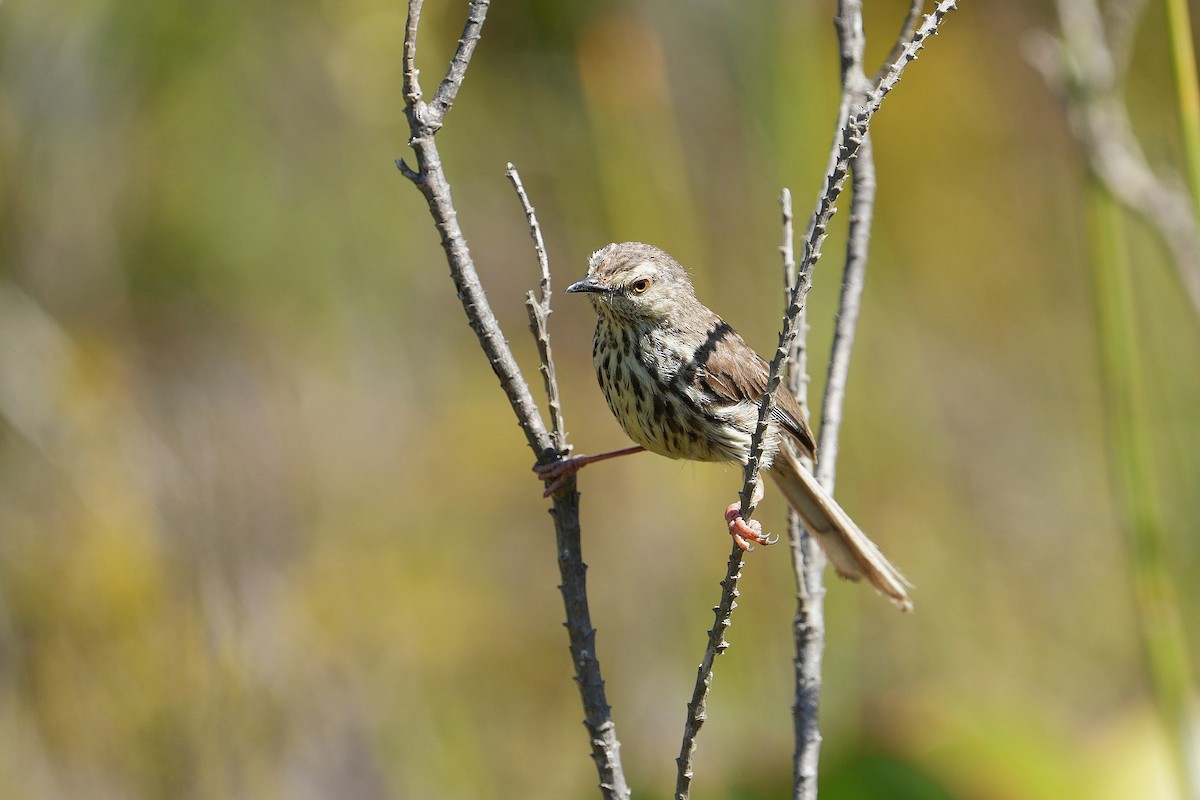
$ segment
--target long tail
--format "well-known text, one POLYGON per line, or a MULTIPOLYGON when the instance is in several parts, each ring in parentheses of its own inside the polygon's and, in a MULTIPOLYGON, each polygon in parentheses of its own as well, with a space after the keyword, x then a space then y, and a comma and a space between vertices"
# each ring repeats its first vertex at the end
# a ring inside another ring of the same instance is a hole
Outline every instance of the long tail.
POLYGON ((905 588, 911 585, 837 503, 824 490, 810 472, 803 467, 785 443, 776 456, 769 472, 784 494, 792 508, 799 514, 807 530, 815 537, 839 574, 844 578, 855 580, 865 577, 870 583, 903 611, 910 611, 913 607, 905 588))

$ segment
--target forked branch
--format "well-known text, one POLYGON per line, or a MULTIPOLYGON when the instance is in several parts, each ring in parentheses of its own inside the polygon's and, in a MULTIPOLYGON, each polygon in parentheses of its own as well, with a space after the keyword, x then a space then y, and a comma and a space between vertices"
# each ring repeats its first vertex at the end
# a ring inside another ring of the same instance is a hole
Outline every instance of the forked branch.
MULTIPOLYGON (((560 458, 565 448, 565 432, 560 409, 553 411, 554 434, 547 432, 538 409, 482 289, 470 250, 460 227, 434 137, 455 100, 480 37, 488 6, 487 0, 473 0, 458 48, 431 104, 423 102, 414 58, 422 0, 410 0, 403 51, 404 95, 416 168, 398 160, 397 166, 423 193, 440 236, 452 277, 467 316, 537 459, 544 463, 560 458)), ((586 568, 581 555, 579 505, 574 476, 569 478, 552 494, 559 566, 571 653, 603 796, 612 800, 626 800, 630 793, 621 766, 619 745, 596 654, 595 631, 591 624, 586 592, 586 568)), ((557 406, 557 392, 544 320, 549 313, 549 267, 542 261, 542 299, 534 304, 538 321, 534 325, 552 406, 557 406)), ((521 195, 532 229, 536 231, 536 220, 522 190, 521 195)))
POLYGON ((513 185, 524 210, 530 228, 530 232, 541 273, 540 297, 529 291, 525 303, 532 333, 538 348, 541 372, 551 415, 551 434, 555 449, 562 455, 566 455, 566 433, 548 329, 548 319, 550 314, 551 280, 548 259, 540 226, 534 208, 530 202, 518 172, 513 164, 509 162, 505 173, 513 185))
MULTIPOLYGON (((753 512, 754 491, 758 481, 768 422, 775 404, 774 395, 782 379, 783 369, 793 348, 814 265, 820 257, 828 226, 847 177, 850 163, 860 149, 872 119, 885 97, 897 84, 906 66, 917 58, 929 37, 935 35, 945 15, 956 8, 957 0, 942 0, 905 45, 857 110, 843 124, 833 150, 836 154, 824 179, 824 188, 812 217, 795 283, 791 290, 776 351, 770 362, 769 378, 759 405, 759 415, 744 473, 740 513, 747 520, 753 512)), ((705 718, 707 694, 711 685, 713 662, 729 645, 724 636, 737 595, 744 554, 735 543, 731 553, 719 603, 714 609, 716 617, 698 674, 692 701, 688 706, 677 773, 676 800, 686 800, 690 795, 695 749, 695 737, 705 718)))

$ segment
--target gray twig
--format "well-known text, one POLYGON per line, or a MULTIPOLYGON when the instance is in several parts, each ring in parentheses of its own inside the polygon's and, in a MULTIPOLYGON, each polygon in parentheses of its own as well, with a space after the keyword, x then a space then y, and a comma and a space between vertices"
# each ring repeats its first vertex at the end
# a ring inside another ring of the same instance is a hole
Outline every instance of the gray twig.
MULTIPOLYGON (((809 328, 806 309, 802 309, 798 322, 798 328, 789 359, 786 377, 788 388, 797 399, 804 414, 808 415, 807 394, 809 379, 807 368, 807 335, 809 328)), ((782 238, 780 248, 784 285, 784 302, 787 303, 790 299, 792 289, 795 284, 797 267, 795 258, 794 237, 794 218, 791 191, 787 188, 783 188, 780 197, 782 238)))
MULTIPOLYGON (((793 663, 796 689, 793 710, 795 742, 793 765, 795 798, 815 796, 806 792, 815 792, 819 747, 821 740, 818 724, 818 704, 821 687, 821 668, 824 638, 822 554, 804 530, 799 515, 789 507, 787 518, 787 534, 796 587, 797 610, 793 622, 796 658, 793 663)), ((787 383, 807 416, 808 411, 807 334, 806 310, 802 310, 787 371, 787 383)), ((781 249, 788 298, 796 279, 793 239, 793 218, 790 192, 785 189, 781 197, 783 242, 781 249)))
MULTIPOLYGON (((453 104, 466 73, 467 68, 476 46, 481 37, 481 31, 488 9, 490 0, 471 0, 466 25, 446 74, 435 93, 431 108, 440 123, 445 114, 453 104)), ((415 0, 419 4, 424 0, 415 0)))
POLYGON ((917 59, 927 40, 937 34, 941 23, 946 15, 957 8, 957 0, 942 0, 936 4, 932 13, 924 16, 922 23, 912 38, 902 47, 900 56, 887 67, 870 95, 862 113, 868 116, 872 115, 884 98, 897 84, 903 71, 908 64, 917 59))
POLYGON ((864 286, 876 188, 876 179, 870 137, 865 137, 852 167, 852 182, 853 192, 845 266, 824 395, 818 446, 821 455, 816 468, 817 478, 828 492, 833 493, 841 422, 850 362, 864 286))
POLYGON ((540 300, 530 290, 527 295, 525 304, 530 321, 530 329, 534 336, 539 354, 540 366, 551 415, 551 427, 554 446, 560 455, 566 455, 569 451, 566 445, 566 433, 548 330, 547 321, 550 314, 551 280, 548 259, 540 227, 535 210, 529 200, 518 172, 513 164, 509 162, 505 173, 512 183, 525 212, 541 273, 540 300))
POLYGON ((417 31, 423 0, 410 0, 403 47, 402 64, 403 75, 402 92, 405 99, 406 107, 413 107, 423 99, 419 82, 419 72, 416 68, 415 63, 417 31))
POLYGON ((677 759, 677 782, 674 796, 676 800, 688 800, 692 778, 697 734, 707 718, 707 697, 712 684, 714 660, 730 646, 724 635, 731 622, 732 611, 737 607, 738 588, 743 564, 743 551, 735 545, 728 560, 726 575, 721 582, 722 592, 718 605, 713 609, 715 618, 713 627, 709 632, 709 642, 697 673, 697 677, 692 696, 688 704, 680 755, 677 759))
POLYGON ((798 268, 798 276, 785 314, 777 348, 770 364, 770 374, 760 407, 758 422, 751 443, 751 453, 745 468, 745 482, 741 493, 743 518, 752 512, 750 501, 758 473, 768 420, 774 405, 774 395, 781 379, 781 367, 787 359, 796 333, 798 319, 811 283, 811 272, 821 253, 829 222, 836 210, 835 204, 844 186, 851 162, 861 147, 872 119, 886 96, 897 84, 906 66, 917 58, 927 39, 936 34, 943 17, 957 6, 957 0, 942 0, 925 20, 911 40, 902 50, 900 58, 889 67, 878 86, 868 93, 862 106, 850 116, 840 130, 834 149, 837 155, 825 177, 825 185, 812 217, 804 248, 804 256, 798 268))
MULTIPOLYGON (((782 378, 784 365, 792 352, 814 265, 819 258, 829 223, 848 174, 850 163, 861 146, 873 117, 885 97, 897 84, 906 66, 917 58, 927 39, 936 34, 943 17, 957 6, 957 0, 942 0, 923 23, 866 98, 865 102, 841 127, 830 167, 825 176, 824 188, 812 217, 795 283, 791 289, 776 351, 771 360, 768 381, 759 405, 759 417, 751 441, 750 453, 744 469, 744 483, 740 492, 742 517, 747 520, 755 510, 752 500, 758 480, 768 422, 775 403, 774 395, 782 378)), ((677 764, 676 800, 686 800, 689 796, 696 735, 704 720, 707 693, 711 685, 713 661, 729 646, 723 635, 737 594, 744 554, 735 544, 730 557, 720 602, 715 609, 717 620, 710 634, 685 722, 683 742, 677 764)))
MULTIPOLYGON (((544 427, 540 413, 482 289, 468 245, 461 230, 434 136, 441 127, 463 81, 482 28, 488 5, 487 0, 472 0, 466 25, 455 55, 431 105, 424 104, 415 66, 416 39, 422 0, 409 0, 403 55, 403 91, 416 165, 415 170, 400 159, 396 166, 422 191, 440 235, 452 278, 470 324, 509 401, 528 442, 538 459, 545 462, 562 457, 553 437, 544 427)), ((592 751, 605 799, 626 800, 630 793, 621 766, 620 749, 596 654, 595 631, 591 624, 586 591, 586 567, 581 556, 579 502, 575 479, 571 476, 552 496, 562 594, 566 611, 568 636, 592 751)))
MULTIPOLYGON (((852 205, 841 294, 822 405, 817 476, 828 492, 833 493, 842 412, 853 344, 862 296, 875 192, 875 177, 870 138, 864 136, 852 166, 852 205)), ((797 585, 797 612, 794 622, 796 691, 793 714, 796 742, 794 762, 794 797, 798 800, 816 799, 820 746, 819 713, 825 633, 823 576, 826 558, 807 531, 792 539, 797 585)), ((915 1, 884 67, 875 82, 868 82, 863 69, 864 36, 861 1, 841 0, 835 24, 840 42, 842 71, 842 114, 863 102, 866 93, 879 81, 912 39, 923 3, 915 1)))
MULTIPOLYGON (((815 473, 826 490, 833 493, 841 421, 850 362, 863 291, 876 188, 876 180, 870 137, 865 134, 852 165, 852 200, 844 271, 822 409, 819 444, 820 457, 815 473)), ((865 43, 862 25, 862 5, 860 0, 840 0, 838 32, 842 50, 844 102, 850 107, 860 104, 871 85, 864 76, 862 59, 865 43)), ((902 43, 911 36, 903 31, 896 45, 903 52, 902 43)), ((919 12, 920 4, 914 3, 915 10, 919 12)))
MULTIPOLYGON (((912 0, 909 11, 896 38, 892 49, 880 69, 872 79, 871 84, 874 86, 879 84, 889 67, 900 58, 904 48, 911 40, 916 30, 917 24, 921 18, 925 4, 923 0, 912 0)), ((862 68, 860 47, 859 68, 862 68)), ((846 44, 843 40, 842 45, 844 55, 846 44)), ((841 15, 839 9, 839 20, 841 15)))

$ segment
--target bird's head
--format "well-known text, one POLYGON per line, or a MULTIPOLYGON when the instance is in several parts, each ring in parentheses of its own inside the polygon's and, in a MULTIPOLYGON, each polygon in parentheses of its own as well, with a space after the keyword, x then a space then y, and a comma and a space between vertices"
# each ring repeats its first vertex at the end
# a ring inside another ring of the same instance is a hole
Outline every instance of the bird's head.
POLYGON ((637 242, 612 243, 592 254, 586 278, 567 287, 566 292, 588 292, 597 313, 620 317, 630 321, 658 322, 677 317, 680 310, 696 302, 695 293, 686 271, 675 259, 657 247, 637 242))

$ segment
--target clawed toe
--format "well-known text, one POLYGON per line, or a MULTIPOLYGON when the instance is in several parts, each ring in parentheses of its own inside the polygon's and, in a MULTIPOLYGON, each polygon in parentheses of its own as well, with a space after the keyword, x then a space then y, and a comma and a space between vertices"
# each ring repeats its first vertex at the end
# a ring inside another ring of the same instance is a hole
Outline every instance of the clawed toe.
POLYGON ((546 464, 535 464, 532 469, 539 479, 546 481, 554 480, 562 476, 565 471, 565 467, 566 461, 556 461, 546 464))
POLYGON ((542 497, 549 497, 560 488, 567 480, 578 472, 590 460, 585 456, 577 456, 544 464, 535 464, 532 469, 539 479, 548 482, 542 497))
POLYGON ((736 545, 745 552, 749 552, 754 549, 749 542, 770 546, 778 542, 778 537, 772 534, 764 534, 760 523, 754 520, 747 521, 741 517, 739 504, 735 503, 726 508, 725 517, 729 532, 736 545))

